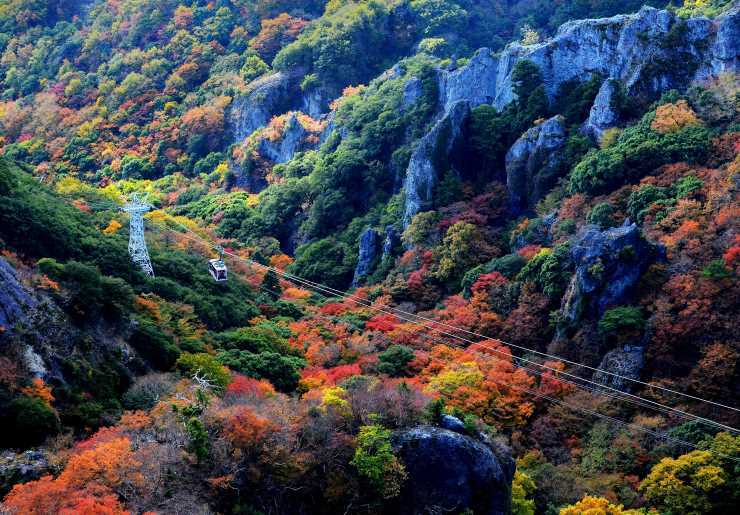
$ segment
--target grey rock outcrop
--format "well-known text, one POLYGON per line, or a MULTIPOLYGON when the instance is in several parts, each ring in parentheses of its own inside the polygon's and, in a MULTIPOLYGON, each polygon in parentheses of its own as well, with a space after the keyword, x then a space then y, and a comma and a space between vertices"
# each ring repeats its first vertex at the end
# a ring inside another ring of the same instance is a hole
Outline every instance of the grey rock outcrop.
POLYGON ((515 466, 510 454, 489 441, 475 438, 445 429, 423 426, 393 433, 392 442, 397 455, 405 465, 408 477, 394 506, 393 512, 401 514, 458 513, 469 510, 476 514, 487 515, 505 514, 510 512, 511 484, 515 466))
POLYGON ((464 423, 458 418, 454 416, 446 414, 443 414, 440 419, 439 425, 444 429, 459 433, 464 434, 466 430, 464 423))
POLYGON ((606 78, 619 79, 630 93, 635 90, 657 92, 674 87, 684 87, 688 81, 738 69, 740 42, 738 35, 740 20, 740 9, 736 7, 714 20, 702 17, 685 20, 685 28, 679 36, 681 43, 676 47, 666 47, 663 42, 669 33, 682 20, 669 11, 643 7, 638 13, 601 19, 572 21, 562 25, 553 39, 540 44, 526 46, 516 43, 508 46, 502 53, 498 62, 496 95, 493 103, 499 110, 514 99, 512 73, 517 62, 525 59, 534 62, 541 70, 548 96, 552 98, 561 84, 572 79, 581 79, 597 73, 606 78), (687 62, 681 65, 690 72, 679 79, 675 74, 676 66, 668 66, 663 69, 657 65, 678 49, 698 64, 691 68, 687 62))
POLYGON ((617 126, 619 122, 619 114, 617 106, 615 104, 618 93, 619 84, 615 81, 611 79, 607 79, 601 86, 590 111, 588 120, 584 124, 582 131, 597 141, 600 141, 603 134, 607 129, 617 126))
POLYGON ((9 492, 13 485, 36 480, 43 476, 55 472, 49 460, 46 451, 29 450, 21 453, 15 453, 11 451, 7 451, 0 454, 0 499, 9 492))
POLYGON ((671 87, 682 87, 692 80, 700 80, 728 71, 737 71, 740 60, 740 6, 735 6, 729 11, 713 20, 703 17, 697 17, 685 21, 685 28, 680 35, 680 48, 666 48, 663 42, 669 33, 682 19, 668 11, 644 6, 638 13, 607 18, 573 21, 563 24, 552 39, 533 45, 511 44, 495 57, 488 49, 480 49, 466 65, 456 70, 439 70, 440 107, 447 113, 457 101, 466 100, 473 106, 487 102, 500 110, 515 99, 512 76, 515 65, 521 60, 531 60, 541 69, 548 97, 553 98, 561 84, 572 79, 582 80, 596 73, 607 79, 618 79, 629 92, 640 90, 657 93, 671 87), (681 50, 694 61, 695 67, 682 62, 682 71, 688 69, 689 73, 679 78, 675 77, 676 66, 668 66, 664 71, 655 66, 676 50, 681 50))
POLYGON ((291 110, 294 106, 297 93, 294 82, 288 74, 279 72, 274 74, 257 79, 250 84, 247 93, 243 96, 235 98, 230 105, 227 116, 227 124, 235 141, 240 141, 256 130, 267 125, 272 116, 291 110))
POLYGON ((10 334, 15 325, 24 321, 29 315, 29 311, 35 309, 38 304, 38 300, 19 282, 16 271, 4 258, 0 257, 0 327, 3 327, 6 334, 10 334))
POLYGON ((630 386, 625 378, 635 380, 639 379, 644 363, 644 347, 636 345, 626 345, 610 351, 604 356, 598 368, 600 370, 592 375, 594 381, 609 387, 621 390, 628 390, 630 386))
POLYGON ((575 322, 586 310, 598 317, 608 308, 625 302, 630 292, 648 265, 658 255, 658 250, 644 239, 638 226, 626 220, 622 226, 602 231, 596 226, 590 225, 583 228, 576 237, 571 249, 571 256, 575 264, 575 273, 562 301, 561 313, 566 321, 575 322))
POLYGON ((466 65, 460 68, 452 70, 439 70, 439 96, 444 113, 449 111, 456 102, 465 101, 472 107, 484 104, 491 104, 495 100, 497 89, 498 57, 494 57, 490 49, 482 48, 477 51, 466 65))
POLYGON ((560 116, 556 116, 526 131, 514 144, 506 154, 505 162, 507 178, 507 186, 510 208, 513 214, 518 214, 529 207, 533 206, 555 183, 561 170, 562 155, 561 151, 566 141, 566 131, 560 116))
POLYGON ((388 225, 385 229, 385 234, 383 242, 382 254, 381 259, 386 259, 393 255, 394 249, 398 245, 400 241, 400 237, 396 228, 392 225, 388 225))
MULTIPOLYGON (((737 71, 740 60, 740 6, 735 6, 726 13, 712 20, 702 16, 684 21, 667 10, 644 7, 637 13, 606 18, 574 21, 563 24, 553 38, 535 45, 511 44, 496 56, 484 48, 479 50, 464 67, 438 70, 439 102, 439 123, 449 124, 450 117, 461 103, 470 108, 489 103, 500 111, 515 99, 512 75, 517 62, 530 60, 541 70, 547 95, 552 100, 563 83, 572 80, 584 80, 596 74, 607 80, 618 80, 629 94, 641 93, 654 95, 671 88, 683 89, 693 80, 702 80, 727 71, 737 71), (685 61, 679 67, 671 63, 677 51, 685 61), (665 43, 670 36, 672 44, 665 43)), ((406 199, 405 226, 414 214, 431 206, 431 193, 438 179, 438 173, 429 157, 436 151, 438 156, 448 150, 438 143, 439 124, 434 126, 418 147, 409 165, 405 181, 406 199)), ((611 124, 614 113, 603 109, 613 92, 607 84, 591 120, 597 130, 611 124)))
POLYGON ((378 256, 378 250, 379 236, 378 232, 371 228, 367 228, 362 234, 359 242, 358 261, 355 269, 352 283, 352 287, 356 287, 360 285, 365 278, 370 274, 378 256))
POLYGON ((459 142, 465 121, 470 114, 470 105, 465 102, 458 102, 450 110, 419 142, 413 152, 408 165, 404 182, 405 197, 404 226, 407 226, 413 216, 422 211, 430 209, 433 204, 433 193, 438 180, 439 174, 449 169, 449 157, 452 151, 459 142))
POLYGON ((297 152, 315 148, 318 144, 318 140, 314 143, 310 143, 307 139, 309 133, 299 121, 295 113, 292 113, 286 122, 282 137, 274 141, 264 138, 259 142, 259 150, 262 155, 274 163, 284 163, 292 159, 297 152))
POLYGON ((402 108, 407 109, 414 105, 418 99, 423 95, 422 81, 417 77, 412 77, 404 84, 402 96, 402 108))

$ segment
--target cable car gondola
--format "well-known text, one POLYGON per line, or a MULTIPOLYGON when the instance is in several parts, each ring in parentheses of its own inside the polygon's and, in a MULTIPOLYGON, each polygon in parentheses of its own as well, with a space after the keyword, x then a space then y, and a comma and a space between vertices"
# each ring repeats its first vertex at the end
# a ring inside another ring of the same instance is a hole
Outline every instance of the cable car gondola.
POLYGON ((223 259, 223 249, 219 247, 218 249, 220 254, 219 258, 209 260, 208 270, 211 275, 216 282, 223 282, 227 281, 227 267, 223 259))

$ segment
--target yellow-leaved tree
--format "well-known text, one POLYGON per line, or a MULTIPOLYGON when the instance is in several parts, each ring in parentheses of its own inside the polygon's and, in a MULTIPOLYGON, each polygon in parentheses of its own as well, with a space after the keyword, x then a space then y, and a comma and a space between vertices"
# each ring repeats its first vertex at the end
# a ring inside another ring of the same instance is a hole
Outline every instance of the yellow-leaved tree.
POLYGON ((740 437, 734 437, 726 433, 719 433, 710 441, 701 445, 707 450, 696 450, 676 458, 665 458, 655 465, 640 486, 640 491, 648 501, 662 513, 668 515, 695 515, 713 513, 730 513, 737 508, 740 498, 740 467, 737 460, 740 456, 740 437))

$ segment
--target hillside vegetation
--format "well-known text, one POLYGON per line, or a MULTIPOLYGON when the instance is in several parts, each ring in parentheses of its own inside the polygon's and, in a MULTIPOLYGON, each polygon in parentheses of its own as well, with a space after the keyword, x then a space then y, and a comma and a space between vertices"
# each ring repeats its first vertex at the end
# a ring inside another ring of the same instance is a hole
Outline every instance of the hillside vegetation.
POLYGON ((724 514, 740 502, 739 388, 740 148, 737 60, 738 5, 726 0, 687 0, 683 6, 604 21, 573 21, 637 12, 643 1, 300 0, 212 1, 95 0, 71 2, 6 2, 0 6, 0 444, 0 509, 13 513, 419 513, 441 509, 462 513, 724 514), (598 72, 561 80, 537 60, 537 51, 576 63, 589 59, 593 33, 608 39, 618 29, 655 54, 650 58, 616 53, 618 70, 636 69, 633 81, 598 72), (129 258, 129 216, 120 207, 135 191, 146 197, 145 234, 155 276, 142 273, 129 258), (206 266, 224 248, 229 280, 215 283, 206 266))

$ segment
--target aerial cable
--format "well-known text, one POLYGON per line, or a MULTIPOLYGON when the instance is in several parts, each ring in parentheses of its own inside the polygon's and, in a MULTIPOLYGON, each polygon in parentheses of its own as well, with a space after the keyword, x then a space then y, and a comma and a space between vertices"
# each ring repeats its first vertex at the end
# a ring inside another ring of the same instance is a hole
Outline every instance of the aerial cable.
MULTIPOLYGON (((697 450, 704 450, 696 444, 674 437, 664 432, 654 430, 633 422, 627 422, 616 417, 610 416, 591 409, 576 406, 563 400, 517 385, 501 380, 497 380, 489 377, 488 380, 500 385, 522 391, 531 395, 568 408, 572 410, 581 412, 630 429, 640 431, 661 440, 673 442, 672 443, 697 450)), ((477 349, 453 344, 419 333, 419 336, 432 339, 443 345, 477 353, 488 359, 499 361, 503 360, 482 352, 477 349)), ((337 317, 328 317, 318 312, 311 315, 337 324, 337 317)), ((740 462, 740 459, 713 451, 708 451, 718 456, 735 461, 740 462)), ((276 296, 278 292, 260 285, 259 289, 276 296)), ((247 298, 247 302, 259 308, 257 304, 247 298)), ((540 375, 542 371, 536 371, 524 368, 540 375)), ((325 295, 319 293, 323 298, 328 299, 325 295)), ((406 331, 414 331, 410 329, 402 328, 406 331)))
MULTIPOLYGON (((667 414, 671 414, 687 420, 693 420, 721 430, 729 431, 736 434, 740 431, 730 426, 702 417, 647 399, 582 378, 557 369, 524 359, 489 346, 482 342, 474 342, 462 339, 467 343, 476 346, 476 353, 481 348, 494 353, 503 355, 512 361, 507 361, 500 358, 493 358, 527 371, 541 377, 546 372, 516 363, 522 361, 554 373, 557 381, 574 386, 582 390, 639 406, 643 408, 650 409, 667 414), (578 381, 584 381, 595 386, 588 386, 560 377, 564 376, 574 377, 578 381), (604 391, 606 389, 616 393, 604 391)), ((440 340, 418 332, 419 336, 447 346, 459 348, 465 350, 471 347, 440 340)), ((431 331, 439 331, 439 329, 429 327, 417 322, 411 322, 412 324, 419 325, 431 331)), ((417 332, 408 328, 401 327, 398 329, 409 332, 417 332)), ((326 299, 330 299, 321 293, 318 293, 326 299)), ((313 314, 320 317, 325 318, 320 314, 313 314)))
MULTIPOLYGON (((313 289, 331 293, 367 307, 373 310, 392 315, 402 320, 416 324, 454 339, 484 347, 489 350, 550 371, 556 374, 571 377, 578 381, 582 381, 593 385, 600 390, 606 389, 615 392, 617 396, 625 396, 630 398, 639 405, 643 407, 651 406, 656 410, 673 413, 685 418, 694 420, 735 433, 740 433, 740 430, 694 414, 675 408, 605 385, 523 358, 514 356, 508 353, 486 346, 481 342, 473 341, 426 325, 420 322, 401 316, 397 313, 387 311, 371 304, 359 297, 341 292, 332 288, 287 273, 280 270, 237 255, 226 251, 225 254, 261 268, 272 271, 293 282, 308 286, 313 289)), ((195 235, 202 244, 210 246, 203 238, 173 219, 173 222, 195 235)), ((698 398, 696 399, 712 404, 718 404, 698 398)), ((497 340, 506 346, 510 344, 501 340, 497 340)), ((611 374, 617 377, 630 379, 616 374, 611 374)), ((488 341, 492 338, 483 337, 488 341)), ((448 324, 439 324, 453 327, 448 324)))
MULTIPOLYGON (((653 430, 633 422, 626 422, 618 418, 611 416, 586 408, 579 407, 557 398, 503 381, 498 381, 489 377, 488 379, 497 384, 504 385, 517 390, 525 392, 531 395, 568 408, 572 410, 588 414, 618 425, 640 431, 646 434, 690 448, 701 450, 705 450, 697 445, 669 435, 664 432, 653 430)), ((476 347, 485 347, 479 342, 473 347, 464 347, 459 344, 453 344, 436 339, 439 343, 449 347, 459 348, 463 350, 475 352, 486 358, 501 361, 501 359, 480 351, 476 347)), ((710 450, 712 454, 735 461, 740 462, 740 459, 710 450)), ((260 285, 259 289, 266 291, 273 295, 278 295, 275 291, 260 285)), ((321 314, 313 313, 318 317, 335 323, 337 322, 321 314)), ((251 264, 258 264, 253 261, 234 255, 232 256, 243 260, 251 264)), ((196 241, 206 246, 211 246, 199 237, 196 241)), ((258 308, 260 307, 249 299, 244 300, 258 308)), ((433 337, 419 333, 422 337, 434 339, 433 337)), ((603 394, 604 392, 589 390, 593 393, 603 394)), ((318 294, 327 299, 323 293, 318 294)), ((516 357, 507 354, 511 359, 516 357)), ((566 382, 560 378, 555 380, 566 382)), ((404 328, 407 332, 413 330, 404 328)), ((537 373, 535 370, 525 369, 537 373)))
MULTIPOLYGON (((394 311, 394 315, 398 316, 396 312, 434 324, 472 335, 486 340, 493 339, 500 341, 510 347, 536 354, 563 362, 568 364, 585 368, 595 372, 601 373, 652 388, 668 392, 738 412, 740 412, 740 409, 667 388, 617 374, 609 371, 583 364, 560 357, 501 340, 497 338, 480 334, 420 315, 407 312, 391 306, 387 306, 390 310, 394 311)), ((361 298, 309 280, 291 276, 306 283, 314 285, 339 296, 346 298, 356 299, 360 303, 370 307, 371 303, 361 298)), ((258 266, 266 266, 258 264, 258 266)), ((292 275, 285 273, 288 276, 292 275)))
MULTIPOLYGON (((349 297, 349 300, 367 307, 373 310, 392 315, 405 321, 417 324, 432 331, 436 331, 442 335, 474 345, 482 346, 493 352, 512 357, 527 363, 550 371, 556 374, 570 377, 578 381, 582 381, 593 385, 597 388, 609 390, 621 396, 625 396, 634 399, 639 402, 652 405, 659 409, 665 409, 685 417, 735 433, 740 433, 740 430, 697 415, 692 414, 679 409, 664 405, 658 402, 643 398, 639 396, 584 378, 521 357, 517 357, 497 349, 486 346, 483 342, 477 342, 428 326, 416 321, 365 303, 361 303, 349 297)), ((284 277, 289 277, 295 282, 309 285, 310 281, 303 281, 281 271, 232 254, 226 253, 235 258, 254 263, 258 266, 274 271, 284 277)), ((506 346, 506 342, 497 340, 506 346)), ((492 340, 490 337, 485 340, 492 340)))

